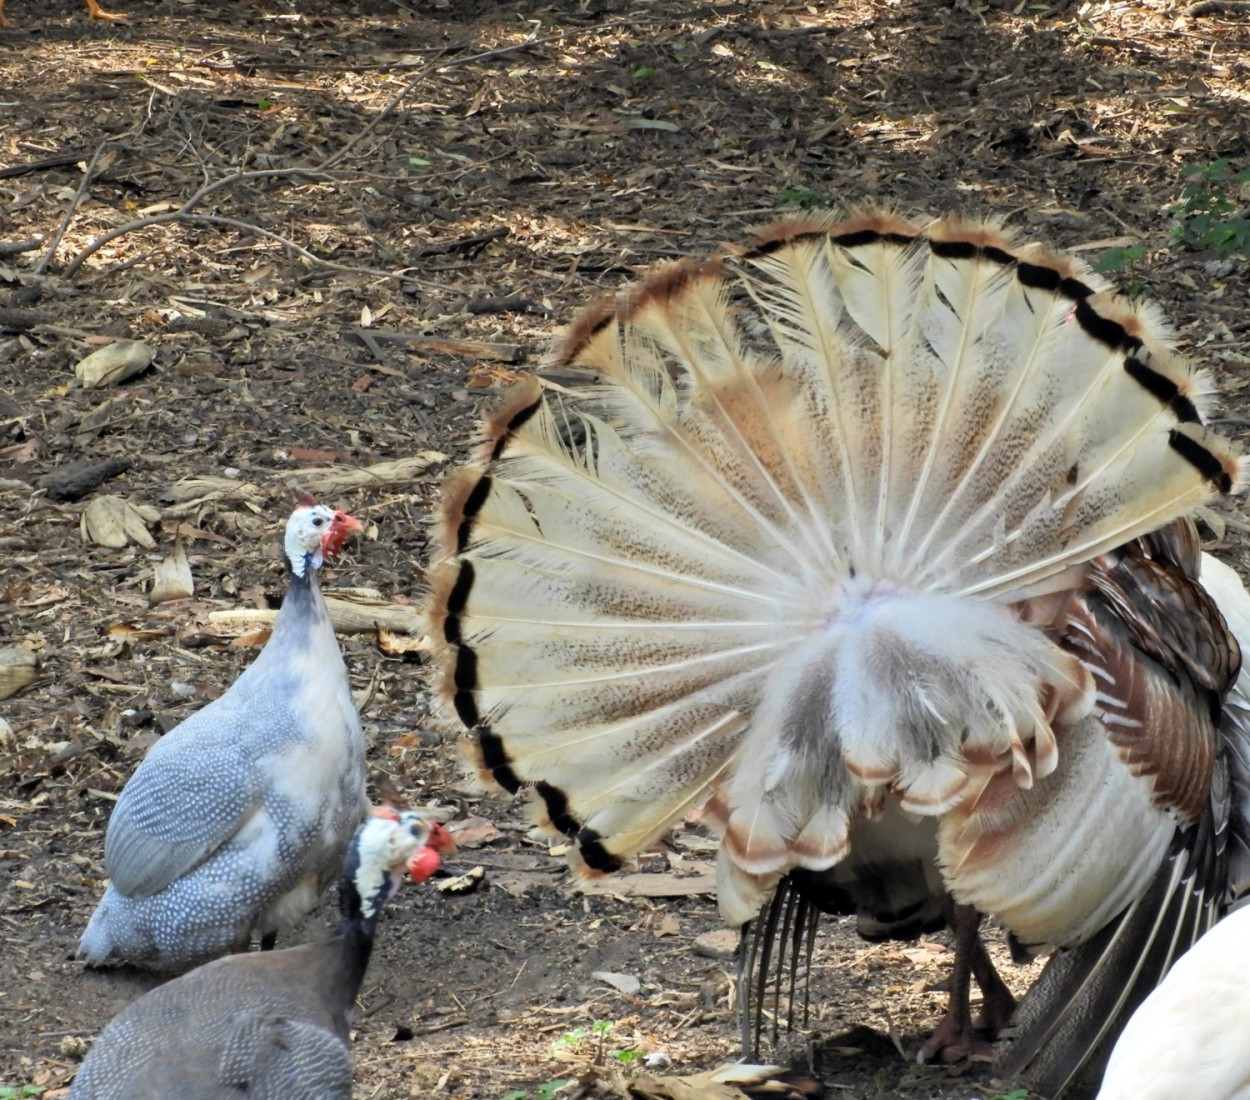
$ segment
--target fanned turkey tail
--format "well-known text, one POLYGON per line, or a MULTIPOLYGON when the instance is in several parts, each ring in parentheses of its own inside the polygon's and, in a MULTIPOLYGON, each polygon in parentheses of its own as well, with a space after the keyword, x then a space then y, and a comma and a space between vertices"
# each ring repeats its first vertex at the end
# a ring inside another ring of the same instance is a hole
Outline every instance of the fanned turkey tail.
POLYGON ((448 483, 428 611, 441 697, 470 733, 478 774, 528 798, 537 818, 574 839, 579 870, 610 872, 698 805, 721 836, 717 900, 731 924, 753 919, 786 873, 844 874, 921 862, 923 887, 997 917, 1032 949, 1085 943, 1144 893, 1181 829, 1193 828, 1207 805, 1216 747, 1214 722, 1231 652, 1218 611, 1189 599, 1140 541, 1243 482, 1237 451, 1202 424, 1209 398, 1207 378, 1173 353, 1155 312, 1114 295, 1074 259, 1013 240, 989 224, 945 218, 921 227, 888 213, 784 221, 732 255, 670 265, 576 320, 550 362, 567 386, 523 382, 486 423, 480 458, 448 483), (1141 592, 1198 619, 1191 631, 1207 647, 1186 656, 1141 592), (1131 834, 1138 846, 1099 842, 1131 834))

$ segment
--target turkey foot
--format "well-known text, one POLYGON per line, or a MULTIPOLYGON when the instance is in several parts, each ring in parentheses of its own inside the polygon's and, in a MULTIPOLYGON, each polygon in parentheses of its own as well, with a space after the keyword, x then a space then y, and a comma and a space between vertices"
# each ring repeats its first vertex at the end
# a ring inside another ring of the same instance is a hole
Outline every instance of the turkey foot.
MULTIPOLYGON (((977 1036, 971 1015, 970 998, 970 983, 975 971, 983 990, 986 1015, 997 1015, 1000 1010, 1001 993, 1011 996, 996 973, 979 938, 980 912, 969 906, 953 904, 948 918, 954 934, 955 955, 950 982, 950 992, 947 1010, 941 1022, 917 1054, 917 1061, 923 1064, 938 1060, 951 1064, 967 1057, 992 1055, 992 1043, 977 1036), (984 978, 988 984, 990 991, 981 983, 984 978)), ((1014 1000, 1007 1013, 1014 1007, 1014 1000)))
POLYGON ((975 939, 975 951, 972 964, 973 974, 982 993, 982 1006, 975 1025, 977 1030, 988 1034, 988 1038, 994 1038, 1010 1024, 1016 1005, 1016 999, 997 972, 979 935, 975 939))

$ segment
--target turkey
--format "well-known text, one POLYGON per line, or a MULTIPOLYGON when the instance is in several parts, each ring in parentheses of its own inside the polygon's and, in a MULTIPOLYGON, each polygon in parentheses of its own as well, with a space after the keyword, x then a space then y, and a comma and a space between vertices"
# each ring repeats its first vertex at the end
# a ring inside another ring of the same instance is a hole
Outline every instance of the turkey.
POLYGON ((127 963, 163 971, 185 970, 233 950, 245 949, 255 931, 270 948, 278 934, 308 911, 337 875, 347 844, 366 813, 364 741, 345 666, 316 574, 360 522, 304 496, 286 524, 284 547, 289 583, 271 635, 258 657, 227 690, 155 743, 126 785, 112 813, 105 838, 105 864, 110 882, 78 944, 77 955, 90 966, 127 963))
POLYGON ((271 952, 236 955, 211 962, 161 986, 134 1001, 106 1026, 83 1061, 69 1094, 71 1100, 207 1100, 244 1094, 253 1100, 349 1100, 352 1076, 347 1015, 354 1003, 368 965, 381 908, 396 891, 406 868, 415 883, 427 879, 439 863, 437 853, 451 847, 448 833, 414 813, 381 812, 361 825, 347 851, 340 888, 341 927, 325 941, 271 952))
MULTIPOLYGON (((1233 446, 1203 424, 1212 402, 1208 377, 1176 354, 1156 310, 1120 297, 1072 257, 1015 240, 991 224, 945 217, 923 226, 883 211, 795 218, 765 229, 739 251, 668 265, 574 321, 548 363, 558 381, 525 380, 485 422, 479 459, 448 479, 427 607, 441 699, 468 732, 481 778, 524 795, 539 821, 573 838, 577 870, 609 873, 696 807, 720 835, 717 900, 728 923, 778 922, 771 898, 798 896, 806 909, 859 912, 862 926, 889 935, 954 920, 957 952, 952 1009, 921 1055, 953 1058, 976 1049, 966 977, 1004 993, 977 936, 982 914, 996 918, 1023 953, 1065 949, 1013 1050, 1026 1077, 1036 1065, 1056 1094, 1104 1055, 1109 1036, 1172 959, 1224 905, 1232 848, 1247 831, 1231 770, 1246 737, 1220 719, 1241 660, 1238 644, 1202 583, 1193 511, 1243 485, 1243 462, 1233 446), (1094 988, 1117 997, 1094 1029, 1071 1027, 1094 988), (1125 949, 1150 965, 1121 970, 1125 949)), ((1239 582, 1220 597, 1248 604, 1239 582)))

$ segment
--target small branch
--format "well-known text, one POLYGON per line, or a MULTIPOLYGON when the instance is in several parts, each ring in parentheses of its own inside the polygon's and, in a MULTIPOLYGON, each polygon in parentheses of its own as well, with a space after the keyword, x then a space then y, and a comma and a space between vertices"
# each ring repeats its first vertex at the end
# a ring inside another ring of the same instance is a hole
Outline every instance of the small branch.
POLYGON ((528 355, 524 345, 443 338, 391 330, 354 328, 346 331, 346 335, 359 340, 369 346, 370 342, 400 344, 409 350, 418 351, 431 351, 476 359, 515 364, 523 363, 528 355))
POLYGON ((464 252, 472 256, 480 252, 483 246, 491 241, 504 238, 511 234, 508 226, 500 226, 474 235, 441 242, 435 242, 422 247, 416 254, 417 258, 460 252, 464 252))
POLYGON ((338 263, 318 256, 290 239, 249 222, 220 215, 185 215, 177 219, 188 224, 224 225, 255 233, 285 246, 312 263, 327 269, 352 274, 358 274, 389 280, 402 280, 445 291, 453 291, 452 287, 413 276, 387 271, 338 263))
POLYGON ((73 216, 79 207, 93 179, 96 167, 109 145, 118 145, 141 134, 152 114, 152 93, 149 97, 147 114, 142 120, 125 133, 107 138, 99 144, 84 172, 78 189, 66 210, 51 243, 36 268, 34 273, 38 276, 44 275, 68 229, 73 216))
POLYGON ((1250 0, 1200 0, 1200 2, 1192 4, 1185 12, 1189 17, 1198 17, 1223 13, 1232 14, 1250 14, 1250 0))
POLYGON ((44 275, 62 240, 76 211, 79 207, 92 179, 97 165, 108 146, 117 139, 107 138, 98 145, 82 176, 78 189, 67 206, 57 230, 50 244, 35 269, 34 273, 37 277, 44 275))
POLYGON ((0 260, 38 249, 42 244, 42 240, 35 238, 9 242, 0 242, 0 260))
POLYGON ((188 198, 178 210, 135 220, 116 227, 94 240, 75 256, 62 274, 70 280, 87 259, 106 244, 119 237, 151 226, 185 220, 186 215, 209 196, 219 190, 237 183, 246 181, 296 175, 318 178, 318 171, 311 169, 283 168, 238 172, 204 185, 188 198))
POLYGON ((0 167, 0 179, 11 178, 60 167, 71 166, 82 160, 82 154, 71 153, 50 157, 20 165, 0 167))

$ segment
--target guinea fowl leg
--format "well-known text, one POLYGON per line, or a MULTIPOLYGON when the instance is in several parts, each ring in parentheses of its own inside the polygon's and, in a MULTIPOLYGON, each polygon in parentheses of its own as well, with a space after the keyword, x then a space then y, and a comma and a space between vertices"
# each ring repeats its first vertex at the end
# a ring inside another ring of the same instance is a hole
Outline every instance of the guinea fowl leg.
POLYGON ((101 8, 97 0, 86 0, 89 18, 103 21, 114 22, 125 22, 129 21, 131 17, 127 14, 122 14, 108 13, 101 8))
POLYGON ((263 934, 260 941, 260 951, 269 951, 274 949, 277 941, 277 931, 263 934))
MULTIPOLYGON (((919 1051, 917 1058, 922 1064, 936 1060, 952 1063, 973 1055, 992 1055, 992 1044, 976 1035, 971 1015, 970 998, 970 983, 975 970, 981 978, 981 955, 988 971, 994 971, 979 939, 979 927, 983 916, 973 907, 955 904, 951 908, 949 921, 954 934, 955 955, 950 982, 950 994, 947 1010, 941 1022, 919 1051)), ((994 981, 1001 985, 1001 981, 995 972, 994 981)))

